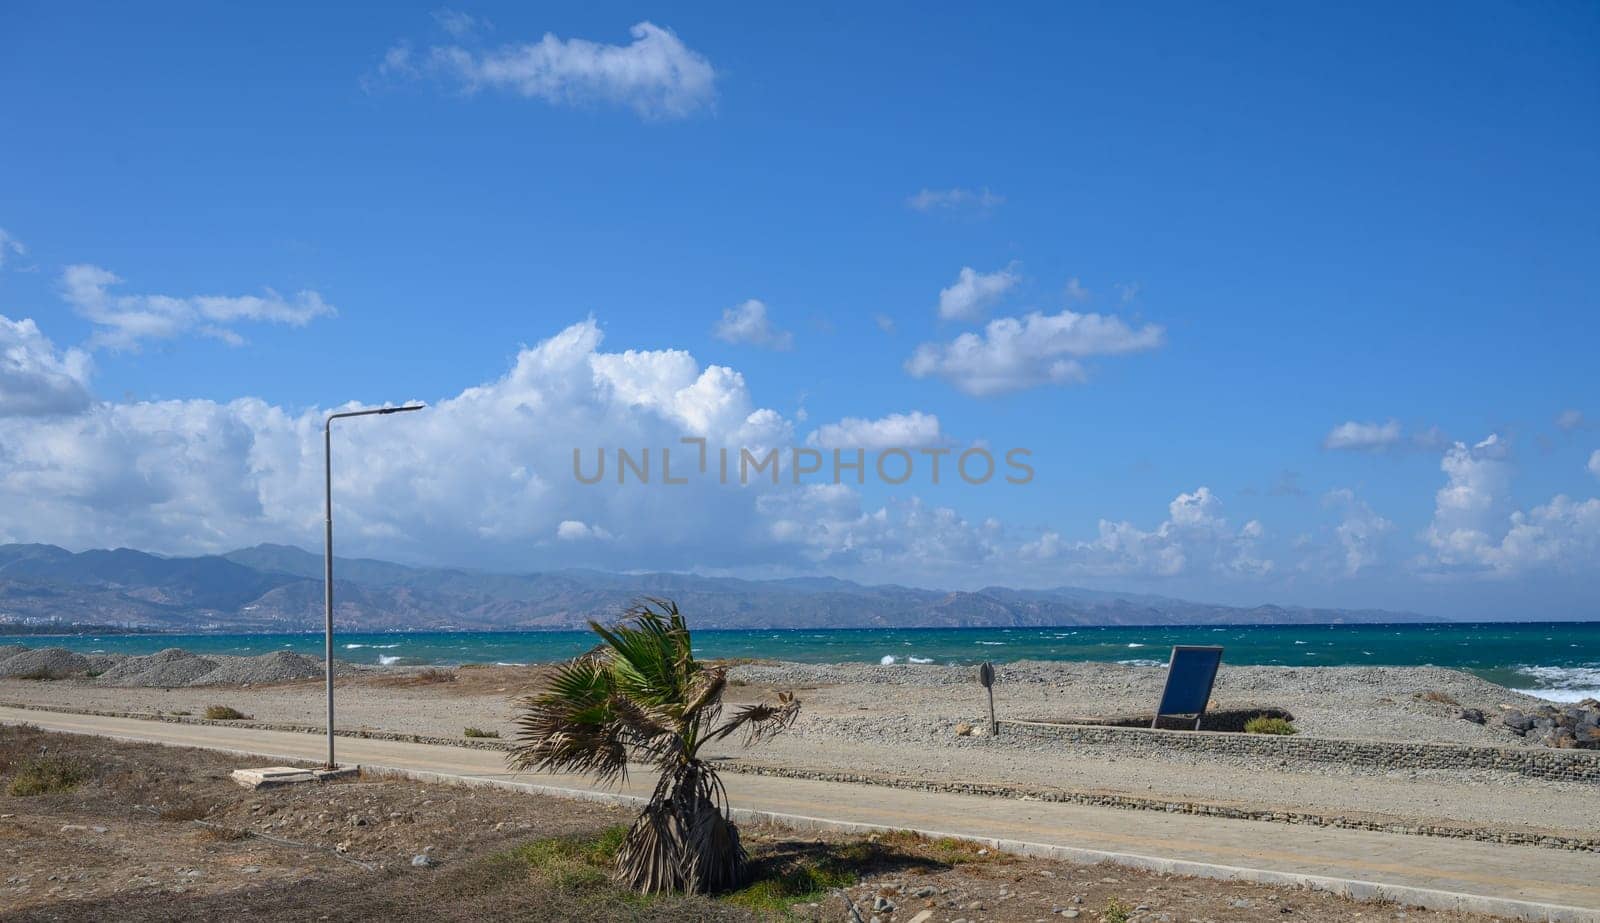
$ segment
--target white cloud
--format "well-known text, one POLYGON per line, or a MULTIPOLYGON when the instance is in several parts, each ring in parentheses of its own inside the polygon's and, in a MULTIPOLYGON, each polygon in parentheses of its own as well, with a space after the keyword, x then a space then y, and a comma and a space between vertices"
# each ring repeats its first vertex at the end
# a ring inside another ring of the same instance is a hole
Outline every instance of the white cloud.
POLYGON ((991 273, 980 273, 969 267, 962 267, 954 284, 939 291, 938 315, 944 320, 976 320, 981 318, 989 307, 1021 281, 1014 262, 1009 266, 991 273))
POLYGON ((1470 448, 1458 441, 1448 450, 1441 465, 1448 482, 1437 492, 1434 518, 1422 536, 1432 553, 1417 561, 1423 572, 1437 577, 1455 574, 1510 577, 1533 571, 1586 572, 1600 555, 1600 499, 1574 500, 1560 494, 1530 509, 1509 511, 1510 466, 1505 444, 1495 434, 1470 448))
POLYGON ((952 210, 969 208, 986 211, 1004 203, 1004 196, 994 194, 986 187, 978 190, 959 188, 936 189, 924 188, 917 193, 907 198, 906 205, 914 210, 927 213, 939 210, 952 210))
POLYGON ((1596 450, 1590 456, 1587 465, 1587 471, 1596 477, 1600 479, 1600 450, 1596 450))
POLYGON ((777 350, 789 350, 793 344, 792 332, 777 329, 768 316, 767 306, 760 300, 750 299, 740 304, 726 309, 713 330, 713 336, 730 343, 742 343, 777 350))
POLYGON ((493 29, 493 24, 486 19, 448 8, 441 8, 431 13, 434 20, 446 33, 459 40, 469 39, 481 31, 489 31, 493 29))
POLYGON ((877 326, 882 332, 893 336, 897 331, 897 326, 895 320, 891 317, 882 313, 874 314, 874 321, 877 326))
MULTIPOLYGON (((612 45, 581 39, 562 39, 548 32, 537 42, 505 45, 482 51, 458 45, 432 47, 422 59, 430 70, 457 81, 468 92, 494 88, 560 105, 606 103, 627 106, 646 119, 683 118, 714 105, 716 72, 705 56, 687 47, 672 31, 645 21, 631 27, 632 44, 612 45)), ((408 68, 414 58, 409 52, 404 57, 408 68)))
POLYGON ((870 451, 892 448, 915 448, 936 446, 944 441, 937 416, 916 411, 904 414, 891 414, 875 420, 848 418, 821 426, 808 437, 808 443, 826 449, 849 449, 860 448, 870 451))
POLYGON ((59 353, 52 342, 42 334, 32 319, 15 321, 0 314, 0 417, 38 416, 79 412, 88 407, 92 400, 88 387, 92 364, 88 354, 74 348, 59 353))
POLYGON ((25 256, 27 252, 25 245, 10 234, 4 229, 0 227, 0 269, 4 269, 9 258, 15 256, 25 256))
POLYGON ((1584 428, 1586 421, 1585 416, 1582 411, 1575 409, 1567 409, 1558 414, 1554 424, 1560 429, 1568 432, 1584 428))
POLYGON ((1019 556, 1030 561, 1058 562, 1071 574, 1095 577, 1174 577, 1197 569, 1235 578, 1264 577, 1273 571, 1275 563, 1260 556, 1258 547, 1266 532, 1259 521, 1251 520, 1235 531, 1221 514, 1221 500, 1203 485, 1193 493, 1182 493, 1169 504, 1167 520, 1148 532, 1127 521, 1100 520, 1096 538, 1085 541, 1070 541, 1053 531, 1021 546, 1019 556))
POLYGON ((1341 522, 1333 529, 1343 553, 1342 569, 1345 576, 1354 576, 1363 569, 1378 564, 1382 556, 1382 545, 1384 538, 1393 528, 1393 523, 1378 514, 1350 489, 1337 489, 1324 496, 1324 505, 1341 510, 1343 514, 1341 522))
POLYGON ((557 538, 564 541, 609 540, 613 537, 603 528, 591 526, 581 521, 575 520, 563 520, 557 527, 556 534, 557 538))
POLYGON ((1324 439, 1323 448, 1330 450, 1379 451, 1394 447, 1402 440, 1402 429, 1399 421, 1391 420, 1385 423, 1369 423, 1350 421, 1335 426, 1324 439))
POLYGON ((1385 423, 1350 421, 1335 426, 1325 437, 1322 444, 1325 450, 1334 451, 1383 452, 1395 450, 1438 451, 1448 446, 1448 439, 1437 426, 1413 431, 1408 437, 1399 421, 1391 419, 1385 423))
POLYGON ((998 318, 989 323, 982 334, 966 333, 947 344, 921 344, 905 365, 907 372, 917 378, 935 376, 948 380, 962 391, 977 396, 987 396, 1044 385, 1081 382, 1088 376, 1080 360, 1095 356, 1124 354, 1157 348, 1165 341, 1162 327, 1150 324, 1136 329, 1116 316, 1064 311, 1053 316, 1034 312, 1022 318, 998 318))
POLYGON ((191 333, 218 338, 237 346, 243 339, 230 325, 245 321, 303 326, 316 318, 337 313, 316 291, 305 290, 288 300, 269 289, 264 296, 218 296, 118 295, 108 290, 122 281, 118 276, 98 266, 79 264, 66 267, 61 282, 63 297, 77 312, 97 325, 91 344, 117 349, 137 348, 143 340, 172 338, 191 333))
POLYGON ((1083 286, 1077 276, 1070 279, 1064 289, 1064 295, 1070 302, 1086 302, 1092 298, 1092 293, 1083 286))

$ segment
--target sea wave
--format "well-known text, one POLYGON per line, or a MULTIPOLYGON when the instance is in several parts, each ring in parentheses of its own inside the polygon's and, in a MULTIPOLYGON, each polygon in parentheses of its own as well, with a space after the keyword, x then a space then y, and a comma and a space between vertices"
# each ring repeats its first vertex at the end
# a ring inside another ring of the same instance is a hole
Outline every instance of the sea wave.
POLYGON ((1145 659, 1131 659, 1115 661, 1121 665, 1148 667, 1159 667, 1166 665, 1162 662, 1157 660, 1145 659))
POLYGON ((1126 645, 1127 648, 1132 649, 1142 648, 1146 646, 1144 643, 1133 642, 1126 645))
POLYGON ((385 666, 397 664, 402 658, 400 655, 378 655, 378 663, 385 666))
POLYGON ((896 664, 897 658, 893 655, 884 655, 880 661, 880 665, 888 666, 896 664))
POLYGON ((1600 664, 1588 664, 1583 666, 1569 667, 1523 665, 1513 668, 1519 675, 1529 678, 1533 682, 1514 691, 1557 702, 1576 702, 1588 698, 1600 698, 1600 664))
POLYGON ((915 664, 930 664, 935 662, 933 658, 923 658, 915 656, 908 656, 908 662, 915 664))

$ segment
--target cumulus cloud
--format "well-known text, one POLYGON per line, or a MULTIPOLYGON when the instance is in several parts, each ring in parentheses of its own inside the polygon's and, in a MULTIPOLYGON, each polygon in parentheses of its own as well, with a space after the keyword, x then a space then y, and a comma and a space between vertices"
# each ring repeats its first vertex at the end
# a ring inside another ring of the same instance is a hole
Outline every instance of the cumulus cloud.
POLYGON ((1422 571, 1433 576, 1468 575, 1511 577, 1534 571, 1585 573, 1600 554, 1600 499, 1575 500, 1561 494, 1527 510, 1511 510, 1509 496, 1511 473, 1508 450, 1496 434, 1471 447, 1456 442, 1446 453, 1441 465, 1447 483, 1436 494, 1434 517, 1422 536, 1431 552, 1417 560, 1422 571))
POLYGON ((713 329, 713 335, 726 342, 738 344, 747 344, 775 350, 789 350, 793 344, 792 332, 778 329, 770 319, 767 307, 761 300, 750 299, 740 304, 726 309, 713 329))
POLYGON ((0 314, 0 418, 76 413, 88 407, 91 401, 88 383, 92 366, 89 356, 81 350, 58 351, 52 342, 41 333, 33 320, 25 318, 17 322, 0 314))
POLYGON ((108 270, 93 265, 79 264, 66 267, 61 280, 62 297, 81 315, 97 325, 91 344, 116 349, 136 349, 144 340, 169 339, 192 333, 217 338, 236 346, 244 341, 233 326, 241 322, 277 323, 301 327, 316 318, 337 313, 316 291, 305 290, 288 299, 269 289, 263 296, 231 296, 207 295, 178 297, 165 295, 121 295, 109 290, 123 280, 108 270))
POLYGON ((1345 576, 1354 576, 1362 570, 1377 564, 1381 560, 1383 539, 1393 528, 1393 523, 1377 513, 1350 489, 1337 489, 1325 495, 1323 505, 1340 510, 1343 518, 1333 531, 1343 553, 1342 569, 1345 576))
POLYGON ((27 252, 25 245, 7 232, 4 228, 0 228, 0 269, 4 269, 9 259, 13 257, 25 256, 27 252))
POLYGON ((907 206, 916 211, 927 213, 943 210, 973 209, 983 211, 987 211, 1004 203, 1004 196, 994 194, 986 187, 978 189, 957 188, 938 189, 923 188, 917 193, 908 197, 906 201, 907 206))
POLYGON ((939 316, 946 320, 978 320, 984 315, 989 307, 1020 282, 1015 263, 991 273, 980 273, 969 267, 963 267, 952 285, 941 290, 938 305, 939 316))
POLYGON ((847 418, 821 426, 808 437, 808 443, 826 449, 847 449, 862 448, 870 451, 891 448, 915 448, 936 446, 944 441, 937 416, 916 411, 904 414, 890 414, 878 419, 847 418))
POLYGON ((1600 479, 1600 450, 1596 450, 1590 456, 1587 465, 1587 471, 1596 477, 1600 479))
POLYGON ((1164 330, 1156 324, 1134 328, 1116 316, 1066 311, 1051 316, 1034 311, 1022 318, 998 318, 988 324, 982 334, 967 333, 946 344, 923 343, 904 366, 914 378, 940 377, 973 396, 988 396, 1050 384, 1066 384, 1084 381, 1088 374, 1080 360, 1096 356, 1125 354, 1158 348, 1164 341, 1164 330))
MULTIPOLYGON (((538 42, 506 44, 492 49, 476 49, 463 44, 437 46, 415 53, 405 42, 392 48, 379 67, 380 74, 391 77, 431 72, 457 83, 465 91, 500 90, 558 105, 611 104, 625 106, 647 119, 680 119, 711 107, 715 100, 715 70, 705 56, 689 48, 671 30, 642 21, 631 28, 632 42, 626 45, 608 44, 578 38, 562 39, 548 32, 538 42)), ((458 39, 466 39, 479 23, 452 18, 440 22, 448 30, 470 27, 454 33, 458 39)))
POLYGON ((1143 530, 1129 521, 1100 520, 1097 537, 1084 541, 1070 541, 1057 532, 1047 532, 1020 547, 1020 556, 1027 560, 1057 562, 1071 574, 1095 577, 1174 577, 1197 569, 1232 577, 1254 578, 1267 576, 1276 565, 1261 555, 1259 546, 1266 533, 1262 523, 1252 519, 1235 531, 1221 513, 1222 503, 1208 487, 1202 486, 1192 493, 1181 493, 1168 506, 1168 518, 1152 530, 1143 530))
POLYGON ((1566 409, 1557 416, 1555 423, 1558 429, 1569 432, 1585 428, 1586 424, 1586 418, 1582 411, 1575 409, 1566 409))

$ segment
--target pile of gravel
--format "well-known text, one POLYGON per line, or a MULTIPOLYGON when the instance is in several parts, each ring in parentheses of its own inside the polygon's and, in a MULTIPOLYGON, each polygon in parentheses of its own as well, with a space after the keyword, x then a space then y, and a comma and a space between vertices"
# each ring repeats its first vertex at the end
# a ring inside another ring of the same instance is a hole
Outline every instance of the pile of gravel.
POLYGON ((170 648, 151 655, 128 658, 107 669, 99 678, 100 684, 115 686, 150 687, 168 688, 189 685, 218 668, 218 662, 179 648, 170 648))
POLYGON ((21 645, 10 644, 8 645, 0 645, 0 664, 3 664, 6 660, 15 655, 30 650, 26 647, 21 645))
POLYGON ((58 679, 87 672, 90 668, 89 661, 81 655, 59 647, 29 650, 25 649, 7 658, 0 666, 0 677, 10 677, 48 679, 58 679))
MULTIPOLYGON (((261 685, 319 678, 325 674, 323 661, 284 650, 254 657, 230 657, 223 661, 211 672, 192 681, 189 685, 261 685)), ((337 673, 341 664, 336 662, 337 673)))

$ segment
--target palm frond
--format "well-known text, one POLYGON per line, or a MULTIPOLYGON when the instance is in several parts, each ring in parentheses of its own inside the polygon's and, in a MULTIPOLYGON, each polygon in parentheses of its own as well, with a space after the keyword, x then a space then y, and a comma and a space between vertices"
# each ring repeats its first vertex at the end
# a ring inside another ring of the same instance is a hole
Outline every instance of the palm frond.
POLYGON ((746 732, 744 744, 750 746, 776 735, 791 725, 798 716, 800 705, 791 692, 779 692, 776 703, 763 703, 747 706, 736 711, 733 717, 713 731, 707 738, 708 742, 723 739, 743 728, 746 732))

